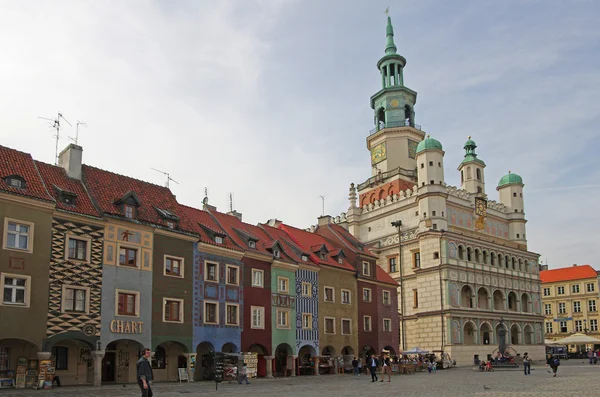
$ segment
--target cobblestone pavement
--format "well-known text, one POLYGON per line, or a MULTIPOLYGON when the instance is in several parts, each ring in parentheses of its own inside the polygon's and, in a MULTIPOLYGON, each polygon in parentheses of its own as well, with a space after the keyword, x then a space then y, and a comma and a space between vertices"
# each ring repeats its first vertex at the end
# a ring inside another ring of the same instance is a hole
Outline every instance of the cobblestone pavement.
MULTIPOLYGON (((573 397, 598 395, 598 377, 600 373, 600 366, 591 366, 578 360, 562 363, 559 369, 557 378, 553 378, 543 366, 533 366, 530 376, 524 376, 523 371, 505 370, 489 373, 482 373, 469 368, 462 368, 440 371, 436 374, 419 373, 412 375, 392 376, 392 383, 371 383, 369 376, 354 377, 350 375, 338 376, 302 377, 268 380, 264 379, 254 380, 250 385, 220 384, 216 392, 214 382, 199 382, 186 384, 162 383, 154 385, 154 396, 159 397, 169 397, 185 395, 205 395, 210 396, 246 393, 259 394, 263 397, 276 396, 316 396, 322 393, 353 397, 398 395, 403 396, 450 396, 539 397, 573 397)), ((84 387, 62 387, 47 391, 0 389, 0 397, 60 396, 71 397, 111 397, 140 396, 139 388, 135 385, 113 385, 100 388, 84 387)))

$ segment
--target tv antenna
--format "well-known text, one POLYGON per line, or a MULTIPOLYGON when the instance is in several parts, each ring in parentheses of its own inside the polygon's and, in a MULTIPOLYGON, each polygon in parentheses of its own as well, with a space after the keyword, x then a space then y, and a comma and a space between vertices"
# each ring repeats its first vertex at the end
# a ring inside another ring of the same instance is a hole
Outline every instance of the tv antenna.
POLYGON ((176 184, 180 184, 172 178, 171 178, 169 173, 167 172, 162 171, 154 168, 150 168, 153 170, 160 173, 164 174, 167 178, 166 187, 169 188, 170 186, 170 182, 175 182, 176 184))
POLYGON ((322 216, 324 216, 324 206, 325 196, 321 195, 322 196, 318 196, 322 199, 322 216))
POLYGON ((47 118, 38 116, 38 118, 52 122, 50 125, 52 129, 53 128, 56 129, 56 134, 53 136, 56 138, 55 157, 55 165, 58 165, 58 148, 60 136, 60 121, 61 119, 65 121, 69 126, 72 126, 63 116, 59 111, 56 118, 54 119, 47 118))
POLYGON ((76 125, 76 136, 75 138, 69 137, 69 139, 75 143, 77 146, 78 144, 79 126, 81 125, 87 127, 87 124, 83 121, 77 120, 76 125))

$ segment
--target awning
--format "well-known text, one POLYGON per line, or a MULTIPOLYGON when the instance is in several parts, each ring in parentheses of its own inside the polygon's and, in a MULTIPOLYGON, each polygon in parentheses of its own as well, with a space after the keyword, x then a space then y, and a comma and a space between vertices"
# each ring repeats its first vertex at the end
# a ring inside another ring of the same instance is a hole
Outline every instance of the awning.
POLYGON ((556 344, 560 345, 577 344, 600 344, 600 339, 594 338, 581 333, 577 333, 568 337, 551 342, 551 344, 556 345, 556 344))

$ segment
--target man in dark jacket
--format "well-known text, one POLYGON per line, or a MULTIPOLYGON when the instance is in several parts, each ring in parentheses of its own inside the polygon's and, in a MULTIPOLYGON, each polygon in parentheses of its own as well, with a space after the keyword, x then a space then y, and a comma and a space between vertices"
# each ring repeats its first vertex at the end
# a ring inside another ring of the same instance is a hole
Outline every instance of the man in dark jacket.
POLYGON ((368 361, 368 367, 371 372, 372 382, 376 382, 378 379, 376 372, 377 368, 379 364, 378 360, 375 357, 375 355, 371 355, 370 359, 366 361, 368 361))
POLYGON ((354 357, 353 361, 352 359, 352 364, 354 371, 354 375, 357 376, 359 375, 359 370, 358 366, 359 362, 358 363, 357 357, 354 357))
POLYGON ((137 381, 142 393, 142 397, 152 397, 153 393, 150 385, 150 381, 153 380, 153 374, 150 362, 151 350, 147 348, 144 348, 142 357, 137 361, 137 381))

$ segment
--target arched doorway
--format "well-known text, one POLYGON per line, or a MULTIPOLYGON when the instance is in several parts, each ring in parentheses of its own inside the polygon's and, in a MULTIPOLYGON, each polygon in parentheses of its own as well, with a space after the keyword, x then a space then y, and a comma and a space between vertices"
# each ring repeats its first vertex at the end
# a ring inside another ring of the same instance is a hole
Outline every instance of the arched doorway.
POLYGON ((519 345, 521 342, 521 331, 520 327, 516 324, 513 324, 510 329, 511 339, 511 344, 514 345, 519 345))
POLYGON ((529 345, 535 344, 534 343, 534 335, 533 328, 529 324, 524 327, 524 344, 529 345))
POLYGON ((360 359, 364 360, 363 361, 363 362, 367 362, 365 360, 372 355, 376 355, 375 349, 368 345, 365 345, 361 350, 359 354, 360 359))
POLYGON ((141 356, 143 347, 141 343, 128 339, 120 339, 110 342, 105 349, 105 354, 102 363, 102 383, 109 383, 113 382, 122 383, 136 382, 136 365, 137 361, 141 356))
POLYGON ((318 360, 317 353, 314 347, 309 345, 305 345, 300 348, 298 353, 297 364, 297 369, 298 375, 315 375, 315 360, 318 360))
MULTIPOLYGON (((58 335, 50 340, 46 341, 45 351, 52 351, 52 360, 54 361, 56 370, 61 382, 60 386, 94 384, 94 359, 92 353, 96 348, 96 344, 91 344, 88 340, 84 340, 77 338, 62 338, 58 335)), ((83 334, 77 333, 81 335, 83 338, 83 334)))
POLYGON ((214 346, 209 342, 201 342, 196 348, 196 362, 194 374, 194 380, 199 381, 204 380, 208 380, 212 372, 212 359, 211 355, 215 350, 214 346))
POLYGON ((336 349, 333 346, 329 345, 323 348, 321 353, 320 364, 320 374, 334 374, 335 372, 336 349))
POLYGON ((463 344, 466 345, 474 345, 475 343, 475 329, 476 329, 473 323, 469 321, 469 322, 465 323, 464 327, 463 328, 463 344))
POLYGON ((230 342, 224 344, 221 349, 221 352, 226 353, 238 353, 238 349, 236 345, 234 343, 230 343, 230 342))
POLYGON ((154 354, 151 361, 153 370, 154 380, 157 381, 176 381, 179 379, 178 368, 188 368, 188 363, 185 354, 188 353, 188 348, 182 343, 175 341, 168 341, 160 344, 154 348, 154 354))
POLYGON ((351 373, 353 369, 352 366, 352 361, 354 357, 354 350, 352 347, 348 346, 344 346, 341 351, 341 353, 343 360, 343 367, 341 370, 344 372, 349 372, 351 373))
POLYGON ((264 346, 259 344, 253 344, 248 347, 248 352, 255 353, 257 354, 257 377, 265 377, 267 374, 266 368, 267 362, 264 357, 269 355, 268 349, 264 346))
POLYGON ((464 307, 469 308, 473 308, 473 292, 470 286, 466 285, 462 287, 461 292, 461 306, 464 307))
POLYGON ((491 343, 491 326, 487 323, 482 323, 480 327, 480 332, 481 344, 484 345, 490 345, 491 343))
POLYGON ((489 309, 489 295, 486 288, 482 287, 478 289, 478 308, 486 310, 489 309))
POLYGON ((503 293, 499 290, 495 290, 493 294, 493 300, 494 310, 501 311, 505 310, 504 309, 504 297, 503 293))
POLYGON ((281 377, 291 375, 292 367, 288 361, 288 357, 293 357, 293 350, 287 343, 283 343, 278 345, 275 351, 275 368, 274 375, 281 377))
POLYGON ((391 346, 388 345, 384 347, 384 350, 390 351, 389 352, 390 357, 395 358, 393 357, 397 356, 397 351, 391 346))

